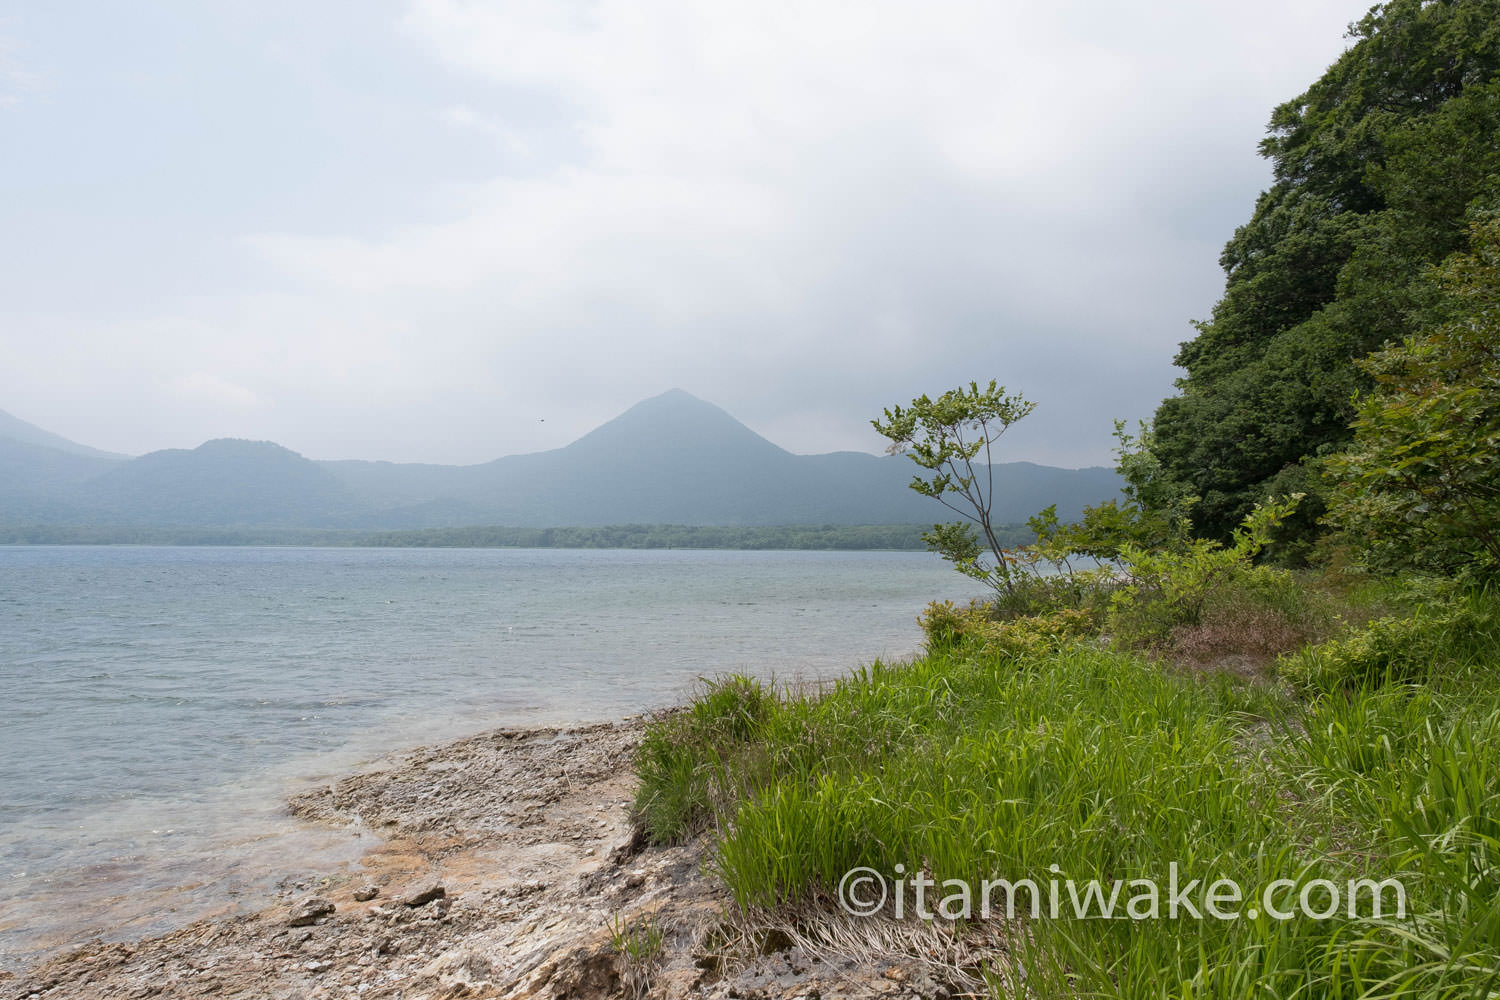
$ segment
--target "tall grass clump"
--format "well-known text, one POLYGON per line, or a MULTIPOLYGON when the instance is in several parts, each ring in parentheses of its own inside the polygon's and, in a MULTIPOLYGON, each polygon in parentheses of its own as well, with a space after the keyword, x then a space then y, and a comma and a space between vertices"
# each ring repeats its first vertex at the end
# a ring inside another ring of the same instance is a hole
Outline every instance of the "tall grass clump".
POLYGON ((736 755, 756 746, 763 726, 777 705, 776 695, 754 678, 736 675, 703 683, 703 690, 685 710, 668 713, 656 719, 648 728, 634 759, 639 780, 634 806, 635 821, 653 843, 681 841, 701 832, 710 824, 716 810, 733 800, 734 785, 742 780, 743 762, 736 760, 736 755))

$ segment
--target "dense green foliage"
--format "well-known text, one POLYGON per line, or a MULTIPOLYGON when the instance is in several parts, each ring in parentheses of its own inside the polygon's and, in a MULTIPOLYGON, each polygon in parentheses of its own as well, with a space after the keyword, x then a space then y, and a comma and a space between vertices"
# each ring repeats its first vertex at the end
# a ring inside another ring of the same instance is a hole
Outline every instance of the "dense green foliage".
POLYGON ((1349 441, 1354 395, 1371 381, 1355 362, 1388 342, 1399 342, 1431 322, 1436 308, 1426 268, 1467 245, 1468 225, 1500 205, 1500 0, 1391 0, 1352 26, 1353 45, 1310 89, 1275 110, 1261 151, 1273 162, 1275 182, 1225 248, 1220 260, 1227 277, 1224 296, 1176 358, 1187 374, 1156 413, 1152 451, 1181 489, 1200 498, 1191 513, 1198 532, 1224 539, 1255 502, 1270 494, 1312 493, 1292 531, 1308 537, 1321 510, 1319 480, 1307 467, 1349 441))
POLYGON ((1438 308, 1447 319, 1359 363, 1376 381, 1376 389, 1360 399, 1352 446, 1328 462, 1334 482, 1329 520, 1343 529, 1343 536, 1369 566, 1387 571, 1411 567, 1450 574, 1465 573, 1488 578, 1500 573, 1500 217, 1475 226, 1472 252, 1457 255, 1434 274, 1438 308))

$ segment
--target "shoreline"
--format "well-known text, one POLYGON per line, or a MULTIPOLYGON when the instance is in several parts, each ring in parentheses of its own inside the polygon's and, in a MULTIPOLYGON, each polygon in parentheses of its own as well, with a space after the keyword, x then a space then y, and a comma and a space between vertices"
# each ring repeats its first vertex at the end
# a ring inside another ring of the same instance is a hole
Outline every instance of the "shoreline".
POLYGON ((399 767, 411 754, 445 750, 493 732, 582 729, 612 721, 630 723, 639 713, 615 720, 599 715, 522 710, 479 721, 477 716, 380 725, 383 736, 349 739, 333 749, 297 753, 275 768, 161 802, 135 798, 119 804, 103 804, 53 823, 65 839, 71 829, 93 831, 102 820, 117 824, 114 829, 60 842, 61 865, 56 855, 30 863, 18 856, 14 882, 0 898, 0 983, 88 942, 125 943, 164 936, 202 919, 230 917, 256 912, 286 887, 345 870, 355 871, 382 840, 378 831, 356 822, 309 820, 293 811, 294 801, 345 779, 399 767), (104 845, 104 853, 84 838, 104 845))
POLYGON ((82 1000, 129 997, 431 997, 603 997, 643 991, 649 974, 649 995, 688 997, 842 995, 949 996, 922 971, 859 958, 809 954, 779 931, 749 931, 718 884, 705 874, 705 843, 646 848, 632 826, 633 754, 647 721, 642 715, 613 722, 495 729, 443 743, 394 752, 338 779, 298 791, 285 805, 296 822, 327 830, 357 831, 372 842, 357 859, 310 877, 288 871, 258 909, 207 916, 178 929, 129 941, 95 940, 52 954, 19 973, 0 973, 2 1000, 59 997, 82 1000), (622 932, 643 926, 660 935, 661 949, 649 969, 635 968, 620 948, 622 932))
MULTIPOLYGON (((610 723, 496 729, 432 746, 396 751, 335 780, 299 790, 284 804, 293 821, 310 827, 353 832, 369 842, 358 858, 308 878, 289 863, 270 897, 250 903, 251 911, 207 916, 180 928, 130 941, 93 940, 48 955, 18 974, 0 973, 0 995, 90 997, 141 996, 287 996, 359 988, 364 996, 392 995, 418 982, 452 980, 453 956, 429 970, 455 943, 502 931, 537 933, 507 916, 519 915, 512 903, 547 898, 629 848, 630 756, 644 722, 638 717, 610 723), (310 897, 332 903, 332 911, 303 923, 294 914, 310 897), (418 905, 406 905, 424 892, 434 897, 418 905), (376 889, 371 900, 354 898, 376 889)), ((478 966, 468 960, 460 976, 471 978, 478 966)))

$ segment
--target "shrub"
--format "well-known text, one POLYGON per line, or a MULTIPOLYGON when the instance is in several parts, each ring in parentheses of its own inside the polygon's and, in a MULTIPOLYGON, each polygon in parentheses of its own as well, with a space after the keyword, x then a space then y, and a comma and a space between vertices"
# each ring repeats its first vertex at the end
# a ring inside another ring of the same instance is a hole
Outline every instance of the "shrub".
POLYGON ((961 649, 972 654, 997 653, 1018 655, 1056 650, 1076 639, 1098 634, 1099 616, 1088 608, 1058 607, 1050 611, 1003 619, 995 617, 995 607, 976 600, 963 609, 949 601, 931 602, 918 620, 927 636, 928 652, 940 652, 961 649))
POLYGON ((1300 648, 1322 630, 1322 601, 1311 600, 1301 607, 1290 606, 1282 598, 1288 591, 1294 596, 1315 597, 1291 578, 1275 589, 1282 593, 1265 594, 1255 587, 1233 587, 1205 609, 1198 624, 1174 626, 1166 650, 1174 657, 1202 664, 1231 657, 1246 658, 1260 664, 1272 663, 1279 656, 1300 648))
POLYGON ((966 637, 991 628, 993 624, 989 607, 983 601, 971 600, 967 608, 960 608, 953 601, 932 601, 918 617, 918 622, 927 637, 926 644, 929 652, 938 652, 951 649, 960 645, 966 637))
POLYGON ((1251 645, 1263 645, 1266 635, 1284 635, 1287 642, 1302 633, 1305 599, 1296 579, 1290 572, 1252 562, 1283 518, 1295 509, 1299 496, 1258 506, 1246 519, 1228 548, 1212 540, 1195 540, 1180 548, 1149 551, 1127 544, 1120 551, 1127 582, 1112 592, 1106 625, 1117 643, 1126 647, 1168 649, 1177 641, 1195 639, 1198 645, 1227 646, 1235 629, 1257 628, 1262 634, 1251 645))

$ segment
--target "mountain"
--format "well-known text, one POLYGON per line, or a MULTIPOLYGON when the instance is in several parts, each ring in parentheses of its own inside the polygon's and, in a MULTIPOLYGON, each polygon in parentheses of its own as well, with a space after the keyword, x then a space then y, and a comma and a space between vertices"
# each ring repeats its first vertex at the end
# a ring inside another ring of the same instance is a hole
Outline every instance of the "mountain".
POLYGON ((0 523, 31 523, 39 521, 77 521, 80 516, 69 501, 70 494, 83 484, 124 462, 128 458, 81 445, 0 411, 0 523))
POLYGON ((364 502, 327 470, 296 453, 271 442, 219 439, 190 450, 175 449, 158 451, 123 464, 83 484, 74 500, 97 523, 128 524, 336 527, 365 508, 364 502))
MULTIPOLYGON (((845 452, 811 456, 794 455, 754 433, 723 410, 677 389, 644 401, 567 446, 553 451, 506 457, 480 466, 453 467, 357 462, 324 463, 335 475, 380 507, 362 528, 440 527, 487 523, 534 527, 642 523, 737 525, 931 523, 945 513, 936 503, 907 489, 914 468, 908 458, 845 452)), ((1076 517, 1083 506, 1116 495, 1119 477, 1110 469, 1065 470, 1025 463, 997 464, 996 511, 1000 520, 1019 522, 1054 502, 1063 518, 1076 517)))
POLYGON ((19 491, 51 495, 82 483, 118 466, 122 460, 102 458, 0 436, 0 496, 19 491))
POLYGON ((102 451, 74 442, 15 417, 4 411, 0 411, 0 442, 17 443, 46 448, 78 456, 115 462, 127 460, 128 456, 102 451))
MULTIPOLYGON (((163 451, 109 466, 83 479, 15 495, 0 489, 0 522, 25 523, 398 529, 489 524, 522 527, 585 526, 631 523, 726 525, 932 523, 946 513, 938 504, 907 489, 914 468, 907 458, 848 452, 809 456, 792 454, 755 433, 721 409, 677 389, 644 401, 561 449, 507 457, 472 467, 354 461, 312 461, 271 442, 213 440, 196 449, 163 451)), ((996 466, 996 519, 1016 523, 1054 502, 1065 519, 1118 492, 1119 478, 1109 469, 1062 470, 1023 462, 996 466)))
POLYGON ((500 459, 487 465, 471 488, 459 491, 457 497, 502 515, 500 522, 521 525, 635 523, 757 524, 809 522, 795 517, 792 508, 807 489, 794 473, 796 457, 754 433, 722 410, 677 389, 642 402, 560 450, 500 459))

